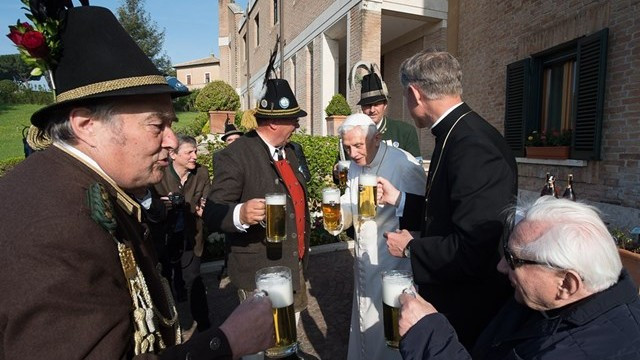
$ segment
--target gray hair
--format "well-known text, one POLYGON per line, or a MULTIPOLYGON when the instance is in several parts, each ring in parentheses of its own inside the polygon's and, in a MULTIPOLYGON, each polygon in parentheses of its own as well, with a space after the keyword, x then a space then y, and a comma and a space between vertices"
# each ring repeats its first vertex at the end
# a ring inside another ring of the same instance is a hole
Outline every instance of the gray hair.
POLYGON ((433 100, 449 95, 462 95, 462 73, 460 65, 457 59, 447 52, 440 52, 429 50, 424 50, 407 59, 401 64, 400 71, 400 81, 405 89, 410 85, 416 86, 428 99, 433 100))
POLYGON ((375 124, 369 125, 354 125, 340 126, 338 130, 338 137, 343 138, 346 133, 356 128, 360 130, 360 132, 365 134, 368 141, 377 134, 378 130, 375 124))
POLYGON ((525 258, 548 263, 552 266, 563 269, 576 271, 583 279, 586 289, 592 292, 597 292, 605 290, 617 282, 622 269, 622 265, 616 245, 610 233, 600 217, 597 209, 583 203, 560 199, 556 199, 550 196, 545 196, 540 198, 531 205, 517 208, 523 216, 522 222, 537 223, 542 230, 540 236, 536 239, 519 248, 520 254, 525 258))
POLYGON ((175 148, 176 152, 181 146, 185 144, 189 144, 195 147, 197 147, 197 142, 195 138, 191 136, 182 134, 176 134, 176 137, 178 141, 178 145, 176 149, 175 148))
POLYGON ((116 102, 95 101, 64 106, 58 110, 52 112, 49 121, 44 129, 44 133, 48 135, 53 141, 62 141, 71 144, 75 144, 77 140, 69 120, 69 116, 72 109, 81 107, 89 110, 93 118, 116 126, 115 117, 116 102))

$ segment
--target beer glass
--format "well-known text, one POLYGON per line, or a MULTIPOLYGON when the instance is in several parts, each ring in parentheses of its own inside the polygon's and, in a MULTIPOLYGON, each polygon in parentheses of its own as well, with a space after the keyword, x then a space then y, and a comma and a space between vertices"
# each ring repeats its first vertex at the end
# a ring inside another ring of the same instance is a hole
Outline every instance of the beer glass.
POLYGON ((267 293, 272 303, 275 332, 275 346, 265 351, 266 356, 272 358, 281 358, 296 353, 298 347, 295 318, 292 284, 292 274, 290 268, 283 266, 276 266, 259 269, 255 274, 256 288, 267 293))
POLYGON ((343 191, 346 187, 347 183, 348 170, 350 166, 351 161, 347 160, 342 160, 340 161, 339 161, 337 166, 338 174, 338 185, 343 191))
POLYGON ((324 227, 329 233, 335 236, 341 232, 342 228, 340 201, 340 190, 336 188, 324 188, 322 192, 322 207, 324 227))
POLYGON ((359 217, 361 221, 370 220, 375 219, 377 207, 377 182, 376 175, 372 174, 361 174, 359 177, 359 188, 358 207, 359 217))
POLYGON ((284 241, 286 238, 286 195, 282 193, 270 193, 265 195, 266 209, 266 239, 268 242, 277 243, 284 241))
POLYGON ((383 322, 386 345, 397 350, 400 339, 398 324, 400 306, 399 297, 403 292, 404 289, 410 289, 413 281, 411 271, 405 270, 391 270, 382 272, 383 313, 383 322))

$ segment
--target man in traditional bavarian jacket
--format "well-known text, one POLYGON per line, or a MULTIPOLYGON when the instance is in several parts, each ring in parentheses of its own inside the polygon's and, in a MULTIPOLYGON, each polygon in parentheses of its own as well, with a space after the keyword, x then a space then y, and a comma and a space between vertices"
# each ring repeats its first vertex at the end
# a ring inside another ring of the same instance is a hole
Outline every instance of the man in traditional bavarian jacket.
POLYGON ((71 2, 31 2, 32 20, 41 28, 46 27, 50 54, 46 56, 55 86, 56 102, 34 113, 30 121, 52 138, 52 146, 32 155, 0 180, 0 193, 4 196, 0 206, 0 269, 0 359, 68 359, 91 358, 109 359, 150 358, 231 359, 267 348, 274 343, 271 304, 267 297, 253 297, 238 307, 220 327, 196 334, 184 345, 171 295, 158 273, 156 257, 141 220, 143 211, 133 197, 145 198, 147 188, 160 181, 168 161, 169 149, 178 146, 170 124, 176 119, 170 96, 181 95, 172 88, 107 9, 88 6, 66 8, 71 2))
MULTIPOLYGON (((266 78, 263 87, 264 95, 260 96, 255 113, 258 128, 250 131, 216 154, 213 183, 204 211, 204 218, 209 230, 225 233, 228 250, 228 274, 232 283, 237 287, 241 298, 245 292, 255 289, 255 272, 264 267, 280 265, 289 267, 292 272, 295 311, 297 316, 306 306, 307 301, 305 281, 303 271, 308 255, 310 222, 304 176, 300 169, 299 162, 289 141, 290 136, 299 127, 298 118, 306 116, 306 112, 301 110, 287 80, 266 78), (265 196, 269 193, 281 193, 286 195, 286 239, 278 244, 267 243, 265 229, 260 223, 265 220, 266 211, 265 196)), ((273 67, 269 64, 267 77, 273 67)))
POLYGON ((361 99, 357 104, 361 106, 362 112, 367 115, 374 121, 383 140, 387 145, 402 149, 408 152, 418 160, 422 159, 420 151, 416 128, 412 125, 403 121, 393 120, 386 116, 386 111, 388 104, 388 96, 385 84, 375 72, 371 72, 363 77, 361 84, 361 99))

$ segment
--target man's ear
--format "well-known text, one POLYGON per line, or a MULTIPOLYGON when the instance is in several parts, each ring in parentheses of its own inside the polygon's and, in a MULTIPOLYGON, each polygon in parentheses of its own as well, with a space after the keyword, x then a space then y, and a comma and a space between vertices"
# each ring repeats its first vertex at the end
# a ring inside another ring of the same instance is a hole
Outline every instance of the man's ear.
POLYGON ((72 129, 77 140, 87 144, 92 147, 96 145, 95 134, 96 136, 96 122, 93 118, 90 110, 86 108, 73 108, 69 114, 69 121, 72 129))
POLYGON ((418 105, 420 105, 423 100, 423 95, 419 89, 418 89, 415 85, 412 84, 408 85, 408 96, 414 97, 413 98, 418 105))
POLYGON ((557 294, 558 299, 566 300, 570 299, 573 295, 577 293, 583 289, 584 285, 580 276, 576 272, 571 270, 567 270, 564 274, 564 276, 559 278, 559 282, 557 294))

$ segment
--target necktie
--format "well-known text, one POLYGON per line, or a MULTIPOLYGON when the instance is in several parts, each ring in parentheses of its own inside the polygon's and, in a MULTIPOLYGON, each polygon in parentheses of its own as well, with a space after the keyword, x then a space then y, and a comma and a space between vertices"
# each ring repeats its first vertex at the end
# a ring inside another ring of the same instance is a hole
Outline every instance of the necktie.
POLYGON ((276 161, 284 160, 284 153, 283 148, 276 148, 275 152, 274 157, 276 161))

